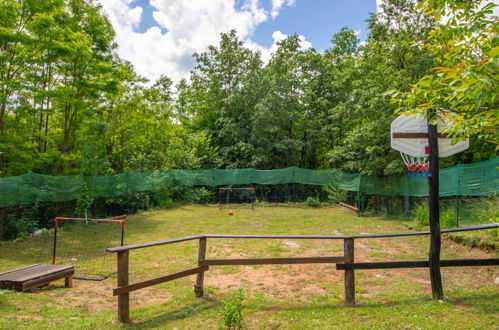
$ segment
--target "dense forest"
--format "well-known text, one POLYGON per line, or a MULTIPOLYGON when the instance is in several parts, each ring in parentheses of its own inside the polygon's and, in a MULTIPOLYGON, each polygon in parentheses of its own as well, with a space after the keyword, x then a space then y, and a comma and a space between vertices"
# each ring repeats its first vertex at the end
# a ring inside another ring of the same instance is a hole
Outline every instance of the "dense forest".
MULTIPOLYGON (((189 78, 175 83, 165 75, 153 83, 136 74, 132 64, 117 57, 113 28, 98 4, 89 0, 4 0, 0 5, 0 175, 4 177, 23 174, 29 171, 52 175, 121 173, 126 170, 153 171, 168 169, 243 168, 273 169, 291 166, 314 169, 332 168, 378 176, 404 174, 404 167, 399 155, 389 146, 389 126, 402 102, 413 103, 422 89, 414 90, 414 86, 423 86, 428 76, 444 57, 435 46, 435 40, 453 36, 436 35, 434 15, 426 15, 409 0, 387 0, 379 12, 368 19, 369 34, 365 42, 360 42, 355 33, 346 27, 331 37, 331 47, 321 52, 314 49, 301 50, 298 35, 291 36, 281 42, 268 63, 262 62, 260 53, 246 49, 234 30, 222 34, 218 45, 212 45, 205 53, 193 54, 196 65, 189 78), (390 91, 405 98, 394 102, 390 91)), ((489 159, 495 156, 496 143, 491 138, 498 125, 490 123, 479 127, 482 132, 487 129, 493 133, 471 135, 471 149, 445 162, 443 166, 489 159)), ((494 70, 486 103, 493 112, 497 110, 496 92, 498 72, 494 70)), ((474 57, 483 60, 484 53, 496 46, 496 39, 486 35, 474 57)), ((496 118, 489 110, 489 121, 496 118)))

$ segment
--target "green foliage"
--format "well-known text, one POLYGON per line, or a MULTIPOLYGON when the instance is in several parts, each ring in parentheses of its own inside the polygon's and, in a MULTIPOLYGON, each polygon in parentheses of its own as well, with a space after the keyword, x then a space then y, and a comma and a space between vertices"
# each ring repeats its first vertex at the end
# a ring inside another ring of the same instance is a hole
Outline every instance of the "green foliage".
POLYGON ((88 194, 88 188, 86 184, 85 183, 82 187, 81 194, 80 198, 78 199, 76 203, 76 207, 75 211, 78 217, 92 218, 92 214, 90 210, 91 205, 94 203, 95 199, 88 194))
POLYGON ((428 226, 429 224, 429 211, 428 204, 427 202, 423 202, 418 204, 413 208, 412 214, 413 212, 413 216, 420 226, 428 226))
POLYGON ((317 208, 322 206, 322 204, 318 199, 311 196, 308 196, 306 200, 306 204, 311 207, 317 208))
POLYGON ((444 0, 426 0, 420 2, 418 6, 427 15, 431 15, 436 23, 426 42, 418 44, 419 48, 429 50, 435 59, 434 69, 411 86, 410 92, 396 92, 392 94, 394 101, 399 104, 399 111, 422 114, 433 122, 437 117, 444 118, 449 125, 447 131, 456 139, 472 135, 495 145, 499 144, 497 130, 497 112, 499 101, 497 96, 499 64, 499 51, 497 31, 499 27, 499 23, 493 11, 496 4, 489 0, 466 0, 462 1, 444 0), (456 114, 450 117, 441 109, 450 109, 456 114))
POLYGON ((454 207, 450 207, 441 212, 440 217, 440 224, 442 229, 447 228, 453 228, 457 226, 457 213, 455 208, 454 207))
MULTIPOLYGON (((243 168, 273 169, 294 166, 312 169, 337 168, 345 172, 381 176, 405 174, 404 166, 397 152, 391 149, 388 136, 389 126, 397 111, 443 116, 441 109, 452 109, 450 133, 456 138, 474 133, 480 140, 472 137, 469 151, 442 162, 444 166, 488 159, 495 156, 497 143, 497 74, 498 70, 497 19, 490 14, 495 5, 490 1, 423 0, 417 4, 411 0, 384 0, 379 5, 383 8, 368 19, 369 34, 365 43, 361 44, 354 31, 346 27, 331 37, 331 47, 321 52, 312 49, 302 50, 300 36, 292 35, 281 41, 267 63, 263 63, 261 54, 246 48, 235 30, 222 34, 218 45, 211 45, 206 52, 194 55, 195 67, 190 76, 176 83, 162 74, 157 81, 149 82, 137 74, 131 64, 117 57, 113 27, 97 2, 88 0, 3 0, 0 7, 0 177, 15 176, 31 171, 55 175, 81 174, 85 175, 122 173, 128 170, 153 172, 170 169, 243 168), (386 91, 390 94, 397 104, 391 103, 386 91)), ((207 203, 214 197, 208 190, 183 187, 148 193, 132 192, 125 187, 117 187, 119 196, 102 202, 102 214, 131 212, 156 206, 169 207, 175 203, 207 203)), ((55 214, 54 205, 48 203, 50 190, 41 188, 30 215, 16 214, 20 224, 9 223, 9 239, 46 223, 55 214)), ((74 215, 87 215, 94 198, 84 193, 76 204, 74 215)), ((319 194, 305 189, 293 197, 328 194, 331 201, 345 200, 342 192, 329 188, 319 194)))
POLYGON ((128 214, 132 214, 140 210, 146 210, 150 208, 154 205, 152 202, 152 196, 153 192, 133 192, 129 191, 117 197, 115 197, 104 200, 110 209, 117 208, 123 212, 128 214))
MULTIPOLYGON (((463 206, 466 210, 466 218, 472 218, 473 223, 499 223, 499 198, 496 194, 495 196, 488 196, 477 199, 472 199, 468 201, 464 201, 463 206)), ((488 231, 493 238, 499 238, 499 228, 495 228, 488 231)))
POLYGON ((28 212, 19 217, 15 214, 11 214, 6 217, 5 222, 5 238, 10 239, 8 238, 24 239, 36 230, 38 229, 38 221, 28 212))
POLYGON ((223 324, 218 328, 229 330, 238 330, 246 328, 243 318, 242 311, 243 305, 242 303, 244 299, 244 293, 242 289, 240 289, 234 293, 233 296, 225 300, 223 304, 223 324))
POLYGON ((332 186, 322 186, 322 188, 327 194, 328 202, 336 204, 340 202, 345 202, 347 198, 348 192, 349 191, 345 190, 332 186))

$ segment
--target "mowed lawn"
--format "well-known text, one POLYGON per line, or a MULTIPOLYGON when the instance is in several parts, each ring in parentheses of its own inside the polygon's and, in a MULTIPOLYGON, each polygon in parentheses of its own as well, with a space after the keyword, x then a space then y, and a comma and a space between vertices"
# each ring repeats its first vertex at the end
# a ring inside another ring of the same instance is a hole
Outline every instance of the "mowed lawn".
MULTIPOLYGON (((356 271, 356 290, 357 306, 344 307, 343 271, 337 271, 334 264, 302 265, 225 266, 212 267, 205 274, 205 298, 195 298, 193 291, 195 275, 130 293, 132 324, 122 326, 117 320, 117 299, 111 295, 116 283, 116 276, 101 282, 75 280, 73 289, 64 288, 62 280, 43 288, 22 293, 0 289, 0 328, 42 329, 46 328, 71 329, 155 328, 160 329, 217 329, 222 323, 224 301, 240 288, 244 290, 244 319, 248 329, 330 329, 363 328, 490 329, 499 325, 499 267, 442 268, 445 301, 432 301, 428 269, 409 269, 356 271)), ((254 211, 237 208, 232 216, 214 206, 183 206, 175 209, 144 212, 127 218, 125 244, 139 243, 204 233, 220 234, 339 235, 408 232, 407 223, 398 220, 370 217, 357 217, 352 211, 336 207, 319 208, 299 207, 257 207, 254 211)), ((208 239, 207 258, 234 258, 342 256, 342 240, 318 240, 208 239)), ((198 241, 190 241, 175 244, 130 251, 130 284, 196 266, 198 241)), ((411 237, 355 240, 355 257, 357 261, 424 260, 429 246, 428 237, 411 237)), ((46 240, 32 239, 22 242, 3 242, 0 246, 0 272, 39 262, 50 256, 49 236, 46 240)), ((442 258, 492 258, 498 254, 463 246, 443 237, 442 258)), ((85 236, 84 229, 71 231, 72 235, 82 235, 84 243, 88 248, 109 237, 108 231, 85 236)))

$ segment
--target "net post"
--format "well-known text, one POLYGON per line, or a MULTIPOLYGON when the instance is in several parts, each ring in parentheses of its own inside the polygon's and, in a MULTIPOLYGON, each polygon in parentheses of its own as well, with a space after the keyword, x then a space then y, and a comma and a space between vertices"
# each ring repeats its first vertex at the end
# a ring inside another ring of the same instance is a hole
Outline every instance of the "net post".
POLYGON ((123 220, 121 220, 121 246, 125 245, 124 244, 124 240, 125 226, 125 221, 123 220))
MULTIPOLYGON (((117 281, 118 287, 128 285, 129 277, 129 250, 125 251, 119 251, 117 254, 117 281)), ((118 317, 121 322, 125 323, 129 322, 129 293, 124 293, 119 295, 118 296, 118 317)))
MULTIPOLYGON (((345 305, 355 305, 355 276, 354 269, 350 269, 346 268, 344 272, 345 298, 345 305)), ((345 264, 349 264, 354 263, 354 240, 350 238, 344 240, 344 252, 345 264)))
POLYGON ((5 219, 5 209, 7 208, 1 207, 0 208, 0 242, 3 238, 4 227, 5 219))
MULTIPOLYGON (((198 298, 203 297, 204 293, 203 283, 204 281, 204 272, 200 272, 199 274, 198 272, 196 279, 196 283, 194 287, 194 292, 196 297, 198 298)), ((201 262, 205 260, 206 252, 206 250, 207 238, 203 237, 199 239, 198 261, 198 266, 201 266, 201 262)))
POLYGON ((54 232, 53 249, 52 260, 52 264, 55 265, 56 259, 56 254, 57 238, 58 224, 58 220, 59 219, 55 218, 54 223, 54 232))

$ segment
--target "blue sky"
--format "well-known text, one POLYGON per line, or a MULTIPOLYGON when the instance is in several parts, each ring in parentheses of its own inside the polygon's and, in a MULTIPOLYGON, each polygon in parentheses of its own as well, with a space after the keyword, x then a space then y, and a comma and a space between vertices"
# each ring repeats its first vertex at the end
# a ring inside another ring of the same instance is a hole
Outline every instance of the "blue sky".
MULTIPOLYGON (((296 0, 293 6, 284 7, 276 18, 263 23, 257 27, 253 36, 254 41, 266 47, 271 47, 273 43, 272 33, 277 30, 287 35, 297 34, 304 35, 308 41, 312 43, 314 48, 319 49, 327 49, 330 45, 331 37, 343 27, 347 27, 356 31, 360 31, 359 39, 364 40, 367 36, 367 25, 365 21, 371 14, 376 11, 376 0, 296 0)), ((143 18, 140 24, 135 30, 139 32, 144 32, 151 27, 159 25, 153 18, 152 12, 156 9, 149 4, 150 0, 133 0, 130 6, 137 5, 143 8, 143 18)), ((271 10, 272 5, 270 0, 266 0, 261 2, 265 9, 271 10)), ((235 2, 236 7, 240 8, 242 1, 235 2)), ((163 28, 162 32, 168 31, 163 28)))
POLYGON ((376 5, 375 0, 297 0, 294 6, 283 8, 278 16, 275 20, 265 22, 258 26, 254 35, 254 40, 265 46, 270 47, 272 44, 272 32, 278 30, 285 34, 290 35, 297 33, 304 36, 317 49, 325 49, 330 47, 330 43, 331 37, 343 27, 348 27, 353 30, 360 30, 360 38, 365 40, 367 26, 365 20, 369 17, 369 13, 376 12, 376 5))
POLYGON ((365 40, 367 33, 366 19, 376 10, 376 0, 98 0, 102 5, 116 31, 116 40, 119 46, 119 56, 132 62, 139 73, 154 81, 160 74, 167 74, 175 81, 187 77, 194 64, 192 53, 205 51, 209 45, 218 43, 220 33, 236 28, 240 38, 247 47, 261 52, 264 61, 269 59, 271 54, 276 48, 276 43, 288 35, 297 34, 301 36, 303 48, 313 47, 320 51, 329 48, 331 37, 345 26, 360 32, 359 39, 365 40))

